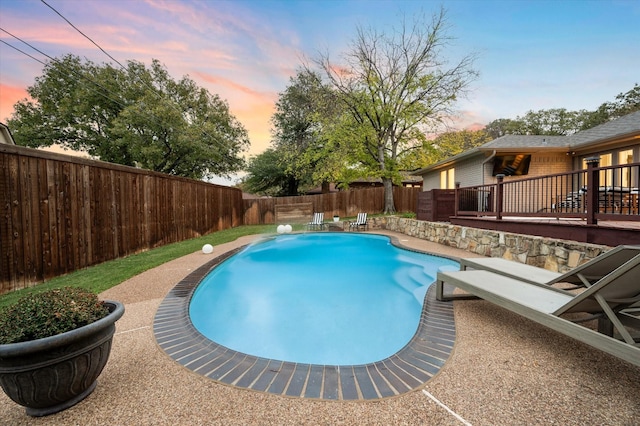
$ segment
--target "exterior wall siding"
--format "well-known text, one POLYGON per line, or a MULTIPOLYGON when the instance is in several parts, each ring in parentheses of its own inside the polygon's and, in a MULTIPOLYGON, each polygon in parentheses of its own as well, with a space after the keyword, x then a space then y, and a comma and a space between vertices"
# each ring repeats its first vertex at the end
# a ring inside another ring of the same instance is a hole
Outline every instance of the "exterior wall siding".
POLYGON ((423 175, 423 191, 428 191, 434 189, 440 189, 440 171, 455 167, 455 181, 460 182, 461 186, 473 186, 483 184, 482 162, 487 158, 482 155, 477 156, 466 160, 461 161, 453 166, 449 166, 430 171, 423 175))
POLYGON ((486 157, 482 156, 478 156, 470 159, 461 161, 460 163, 455 165, 456 182, 460 182, 461 187, 481 185, 487 183, 486 178, 483 183, 483 166, 482 164, 486 157))

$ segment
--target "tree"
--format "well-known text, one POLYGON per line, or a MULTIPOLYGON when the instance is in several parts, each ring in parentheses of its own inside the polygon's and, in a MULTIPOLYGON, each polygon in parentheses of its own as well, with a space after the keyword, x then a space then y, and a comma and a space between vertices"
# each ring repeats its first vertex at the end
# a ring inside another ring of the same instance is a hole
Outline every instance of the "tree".
POLYGON ((517 116, 515 120, 509 119, 502 119, 494 120, 486 126, 487 132, 495 138, 503 136, 506 134, 529 135, 569 135, 579 131, 584 116, 582 112, 569 111, 564 108, 558 108, 537 111, 529 110, 523 117, 517 116))
POLYGON ((242 169, 244 162, 240 154, 248 148, 249 142, 246 130, 230 112, 227 103, 198 86, 186 76, 175 82, 158 60, 153 60, 150 68, 136 61, 129 61, 125 69, 115 68, 108 64, 96 65, 72 55, 68 55, 48 63, 34 85, 27 89, 33 101, 23 100, 16 103, 14 116, 8 121, 17 144, 34 147, 47 146, 57 143, 67 148, 82 150, 104 161, 139 167, 170 174, 194 178, 216 175, 226 176, 242 169))
POLYGON ((299 185, 304 184, 311 185, 313 180, 312 176, 316 158, 314 152, 322 149, 322 141, 318 122, 316 118, 316 112, 327 89, 322 84, 320 77, 314 72, 301 70, 295 76, 290 78, 290 82, 284 92, 280 93, 276 106, 276 110, 271 119, 273 140, 272 144, 273 148, 279 155, 279 163, 285 166, 285 171, 289 176, 286 195, 298 195, 299 185))
POLYGON ((258 195, 275 196, 280 196, 289 195, 293 188, 297 191, 298 183, 293 175, 287 172, 286 167, 281 161, 280 155, 274 148, 269 148, 261 154, 251 157, 246 168, 248 174, 241 184, 243 191, 258 195))
POLYGON ((625 93, 621 93, 616 96, 616 101, 613 105, 613 111, 612 115, 616 118, 635 112, 640 110, 640 86, 636 83, 632 89, 625 93))
POLYGON ((271 119, 272 126, 272 136, 271 147, 263 153, 251 159, 248 168, 248 176, 244 184, 247 191, 268 195, 296 195, 313 186, 326 183, 337 179, 341 174, 343 158, 340 153, 340 144, 332 139, 329 130, 337 117, 335 112, 338 107, 331 89, 322 83, 320 76, 316 73, 302 68, 290 79, 289 84, 279 96, 276 106, 276 110, 271 119))
POLYGON ((398 156, 406 150, 420 146, 424 129, 432 129, 440 124, 453 113, 453 106, 457 98, 463 94, 477 74, 471 67, 474 58, 467 55, 450 67, 441 57, 442 51, 449 43, 450 39, 446 34, 445 12, 442 8, 439 13, 433 15, 430 23, 421 15, 411 26, 404 20, 400 28, 388 34, 378 32, 374 29, 357 28, 357 37, 344 57, 344 63, 339 66, 333 63, 326 54, 315 60, 352 118, 346 121, 354 138, 350 142, 357 144, 360 148, 350 150, 359 156, 355 159, 368 170, 369 176, 382 178, 385 191, 384 213, 395 213, 392 187, 394 179, 399 179, 398 156))
POLYGON ((582 124, 580 130, 586 130, 609 121, 640 110, 640 85, 636 84, 627 93, 619 93, 613 102, 606 102, 602 104, 594 111, 583 111, 582 124))
POLYGON ((415 150, 409 153, 402 161, 403 168, 407 170, 412 170, 430 165, 482 145, 492 140, 491 136, 484 130, 463 130, 461 131, 452 131, 441 134, 431 141, 425 141, 421 149, 415 150))
POLYGON ((507 134, 522 134, 520 129, 524 127, 521 121, 512 119, 506 119, 502 118, 494 120, 485 126, 484 130, 494 139, 501 137, 507 134))

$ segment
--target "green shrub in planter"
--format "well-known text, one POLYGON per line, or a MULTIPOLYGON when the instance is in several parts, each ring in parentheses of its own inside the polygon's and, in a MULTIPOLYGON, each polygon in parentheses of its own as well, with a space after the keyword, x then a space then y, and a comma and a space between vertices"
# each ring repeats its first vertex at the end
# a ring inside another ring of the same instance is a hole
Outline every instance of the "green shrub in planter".
POLYGON ((116 322, 124 313, 124 305, 115 301, 99 301, 95 293, 79 288, 68 287, 26 296, 0 312, 0 387, 15 402, 25 407, 27 415, 36 416, 49 415, 70 407, 84 399, 95 389, 97 380, 109 357, 116 322))
POLYGON ((63 333, 92 323, 108 315, 109 311, 93 292, 80 288, 67 287, 26 296, 0 312, 0 344, 16 343, 38 339, 63 333))

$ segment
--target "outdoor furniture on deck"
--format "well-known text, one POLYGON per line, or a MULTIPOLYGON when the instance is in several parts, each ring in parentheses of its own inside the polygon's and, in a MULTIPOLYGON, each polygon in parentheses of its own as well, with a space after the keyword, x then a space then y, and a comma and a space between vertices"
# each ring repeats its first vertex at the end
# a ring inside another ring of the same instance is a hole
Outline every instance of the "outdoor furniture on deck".
POLYGON ((637 188, 632 188, 629 194, 626 194, 623 198, 621 208, 621 213, 626 214, 631 214, 635 215, 639 214, 639 192, 637 188))
POLYGON ((552 204, 552 211, 557 212, 584 212, 585 208, 585 195, 586 189, 583 188, 578 191, 571 192, 565 196, 558 196, 558 200, 552 204))
POLYGON ((628 205, 629 197, 633 189, 629 187, 612 187, 608 186, 606 187, 600 187, 598 197, 598 208, 600 213, 622 213, 624 208, 628 205))

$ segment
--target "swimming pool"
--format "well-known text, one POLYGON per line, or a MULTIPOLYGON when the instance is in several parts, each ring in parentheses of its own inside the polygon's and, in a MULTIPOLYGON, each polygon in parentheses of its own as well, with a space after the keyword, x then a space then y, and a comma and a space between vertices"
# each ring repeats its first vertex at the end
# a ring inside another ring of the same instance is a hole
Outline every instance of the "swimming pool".
POLYGON ((354 365, 371 363, 391 356, 404 347, 415 334, 420 321, 425 293, 434 280, 439 266, 457 267, 457 261, 410 251, 394 246, 388 237, 368 234, 309 233, 277 236, 252 245, 218 265, 200 283, 194 292, 189 307, 189 315, 194 327, 212 341, 236 351, 254 356, 290 362, 329 365, 354 365))

